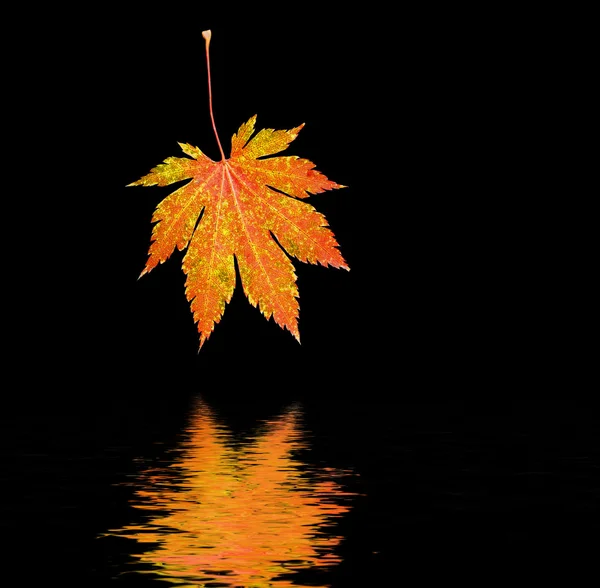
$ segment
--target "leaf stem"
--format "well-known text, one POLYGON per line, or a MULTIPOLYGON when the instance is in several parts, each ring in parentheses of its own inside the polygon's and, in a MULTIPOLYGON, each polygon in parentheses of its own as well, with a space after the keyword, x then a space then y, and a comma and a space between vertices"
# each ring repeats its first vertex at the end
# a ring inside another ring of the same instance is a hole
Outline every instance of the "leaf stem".
POLYGON ((206 54, 208 77, 209 103, 210 114, 213 128, 217 141, 222 158, 224 162, 226 158, 218 135, 213 113, 212 102, 212 93, 211 80, 210 65, 209 48, 211 37, 211 30, 202 31, 202 35, 205 40, 206 50, 206 54))

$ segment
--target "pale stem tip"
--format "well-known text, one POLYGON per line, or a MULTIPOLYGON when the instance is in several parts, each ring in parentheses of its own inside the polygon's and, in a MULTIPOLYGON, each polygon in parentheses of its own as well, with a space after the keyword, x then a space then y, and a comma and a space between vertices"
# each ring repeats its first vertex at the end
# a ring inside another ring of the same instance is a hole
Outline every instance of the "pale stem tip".
POLYGON ((202 32, 202 35, 205 40, 207 45, 210 41, 211 39, 211 30, 206 30, 202 32))

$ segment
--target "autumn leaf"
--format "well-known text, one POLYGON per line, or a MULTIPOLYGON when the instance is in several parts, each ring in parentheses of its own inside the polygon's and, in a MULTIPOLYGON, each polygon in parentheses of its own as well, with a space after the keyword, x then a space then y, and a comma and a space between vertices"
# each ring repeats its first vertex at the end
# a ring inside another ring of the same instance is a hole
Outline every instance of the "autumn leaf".
POLYGON ((213 116, 209 53, 210 31, 204 31, 209 83, 210 115, 222 158, 219 162, 209 158, 198 148, 186 143, 178 143, 187 157, 170 157, 129 186, 164 186, 185 180, 192 180, 171 193, 158 205, 152 218, 154 223, 148 260, 141 276, 167 260, 175 249, 184 250, 183 269, 186 276, 185 290, 200 336, 200 349, 219 321, 235 289, 236 276, 234 257, 237 262, 244 292, 252 305, 258 307, 267 320, 272 316, 277 324, 286 329, 300 342, 298 327, 299 303, 294 267, 288 255, 304 262, 349 269, 338 248, 338 244, 323 215, 304 200, 311 194, 344 187, 328 179, 308 160, 293 155, 271 157, 287 149, 304 125, 287 130, 262 129, 255 134, 256 115, 241 126, 231 140, 231 156, 226 158, 218 136, 213 116))

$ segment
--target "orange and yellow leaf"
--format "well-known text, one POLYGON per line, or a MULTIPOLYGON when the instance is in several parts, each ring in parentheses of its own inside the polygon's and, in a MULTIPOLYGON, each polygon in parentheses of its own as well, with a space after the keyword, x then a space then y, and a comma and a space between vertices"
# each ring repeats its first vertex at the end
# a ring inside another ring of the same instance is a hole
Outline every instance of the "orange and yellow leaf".
MULTIPOLYGON (((186 157, 170 157, 129 186, 165 186, 185 180, 191 180, 173 192, 158 205, 152 217, 154 225, 148 259, 141 276, 167 260, 175 249, 187 249, 183 261, 186 295, 199 331, 201 347, 219 322, 235 288, 236 276, 234 258, 237 262, 243 289, 250 303, 260 309, 267 319, 272 316, 277 324, 288 329, 298 341, 298 292, 293 264, 288 255, 309 263, 348 269, 324 216, 303 200, 312 194, 344 187, 330 180, 317 170, 311 161, 294 156, 272 156, 287 149, 304 125, 288 130, 263 129, 254 134, 256 119, 255 115, 232 136, 230 157, 226 159, 219 141, 222 161, 213 161, 192 145, 179 143, 186 157)), ((203 31, 207 49, 207 63, 210 31, 203 31)))

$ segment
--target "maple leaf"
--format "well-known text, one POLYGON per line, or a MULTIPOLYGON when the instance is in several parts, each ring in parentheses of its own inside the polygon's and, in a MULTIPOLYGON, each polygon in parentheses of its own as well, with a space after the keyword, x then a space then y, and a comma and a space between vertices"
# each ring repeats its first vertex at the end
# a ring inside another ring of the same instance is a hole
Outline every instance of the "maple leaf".
POLYGON ((187 248, 183 261, 183 270, 186 275, 185 290, 200 336, 200 349, 219 321, 235 289, 236 276, 234 256, 237 262, 243 289, 250 303, 300 341, 298 326, 298 292, 293 264, 286 253, 304 262, 349 269, 338 248, 338 244, 323 215, 303 200, 311 194, 345 187, 330 180, 317 170, 311 161, 294 156, 272 156, 285 150, 305 125, 286 130, 263 129, 255 134, 256 114, 232 136, 230 157, 226 158, 217 133, 212 110, 209 52, 210 31, 205 31, 211 117, 222 160, 214 162, 198 148, 186 143, 178 143, 187 157, 170 157, 129 186, 164 186, 187 179, 192 180, 174 191, 158 205, 152 218, 154 223, 148 260, 140 277, 168 259, 176 247, 180 250, 187 248))

